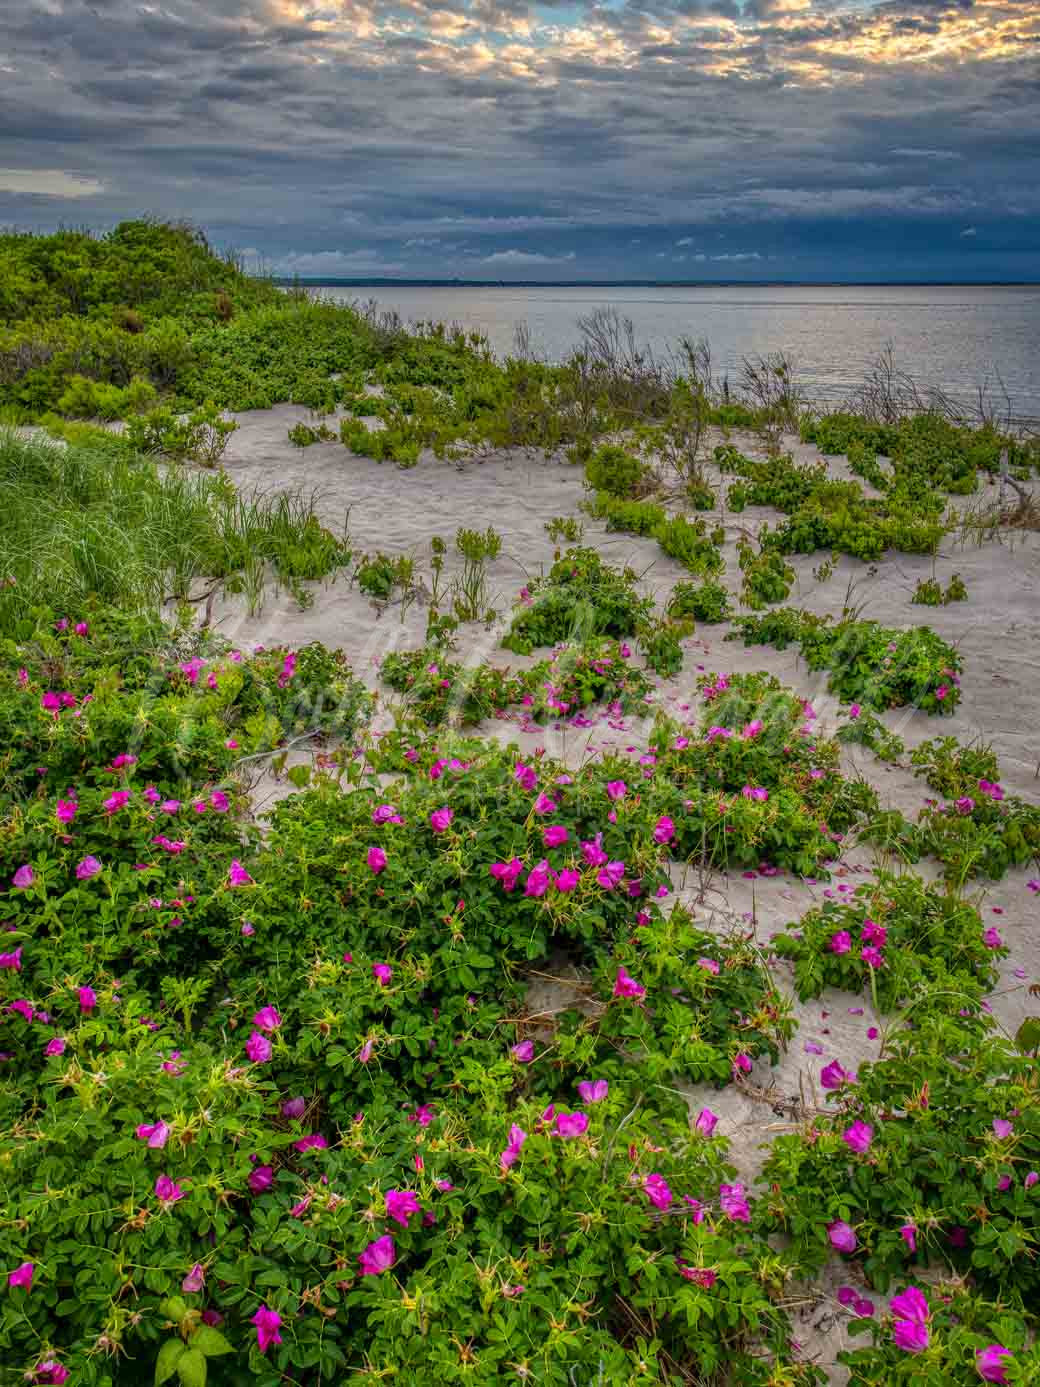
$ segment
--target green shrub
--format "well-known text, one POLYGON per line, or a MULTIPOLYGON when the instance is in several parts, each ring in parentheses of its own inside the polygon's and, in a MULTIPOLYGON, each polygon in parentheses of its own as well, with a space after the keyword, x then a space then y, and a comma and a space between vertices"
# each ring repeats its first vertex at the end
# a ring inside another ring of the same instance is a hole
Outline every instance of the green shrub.
POLYGON ((677 619, 690 618, 709 624, 716 624, 730 619, 731 612, 728 592, 721 584, 709 581, 699 585, 685 582, 676 583, 667 607, 668 615, 677 619))
POLYGON ((632 497, 643 484, 646 478, 646 465, 636 456, 617 445, 603 444, 593 452, 585 464, 586 482, 592 490, 623 498, 632 497))

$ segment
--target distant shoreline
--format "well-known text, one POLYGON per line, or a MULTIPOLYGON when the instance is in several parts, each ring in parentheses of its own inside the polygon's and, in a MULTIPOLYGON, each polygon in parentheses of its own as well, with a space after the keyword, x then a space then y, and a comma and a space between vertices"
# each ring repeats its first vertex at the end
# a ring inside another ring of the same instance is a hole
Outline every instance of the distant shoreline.
POLYGON ((1000 288, 1007 287, 1040 289, 1040 281, 855 280, 848 281, 742 280, 675 281, 649 280, 567 280, 563 281, 515 280, 369 278, 352 279, 331 277, 295 276, 273 276, 270 281, 280 286, 377 288, 400 287, 425 288, 613 288, 656 288, 677 289, 734 288, 773 288, 780 287, 803 288, 1000 288))

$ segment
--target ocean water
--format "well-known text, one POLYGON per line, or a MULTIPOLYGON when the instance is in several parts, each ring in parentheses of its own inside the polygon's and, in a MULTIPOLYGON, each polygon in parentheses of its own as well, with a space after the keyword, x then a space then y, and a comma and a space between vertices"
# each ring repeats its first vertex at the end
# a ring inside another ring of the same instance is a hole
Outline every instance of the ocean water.
POLYGON ((1040 286, 703 286, 699 287, 431 286, 308 286, 327 296, 348 301, 376 300, 381 309, 396 310, 406 322, 440 321, 482 331, 500 356, 513 350, 516 324, 527 323, 533 348, 549 360, 560 360, 579 344, 578 318, 606 305, 632 321, 637 340, 659 354, 672 349, 683 336, 708 339, 716 374, 737 385, 742 357, 783 351, 795 362, 797 379, 807 395, 822 403, 838 404, 862 380, 870 362, 891 343, 896 365, 923 384, 936 385, 961 402, 973 403, 981 386, 1002 406, 1006 388, 1015 418, 1040 418, 1040 286))

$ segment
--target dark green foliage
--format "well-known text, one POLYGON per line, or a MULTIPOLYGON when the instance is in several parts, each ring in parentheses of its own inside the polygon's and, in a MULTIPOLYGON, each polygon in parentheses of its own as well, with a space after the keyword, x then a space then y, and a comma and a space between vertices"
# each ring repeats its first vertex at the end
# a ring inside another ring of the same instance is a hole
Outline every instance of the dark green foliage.
POLYGON ((720 583, 708 581, 699 585, 686 582, 677 583, 672 593, 667 609, 669 615, 675 618, 690 618, 709 624, 719 623, 730 619, 731 611, 728 592, 720 583))
POLYGON ((962 665, 957 652, 927 627, 915 627, 903 632, 885 628, 875 622, 846 620, 832 625, 828 619, 790 609, 740 619, 736 633, 748 644, 773 644, 780 650, 792 643, 798 644, 810 670, 830 670, 828 688, 846 702, 859 702, 878 710, 910 704, 930 713, 950 713, 960 700, 959 675, 962 665))
POLYGON ((639 597, 634 585, 636 576, 631 569, 619 571, 607 564, 594 549, 576 548, 567 551, 553 566, 548 576, 530 581, 528 603, 517 610, 502 646, 525 655, 538 646, 555 645, 563 641, 583 641, 595 636, 606 635, 618 638, 634 635, 652 608, 651 600, 639 597))

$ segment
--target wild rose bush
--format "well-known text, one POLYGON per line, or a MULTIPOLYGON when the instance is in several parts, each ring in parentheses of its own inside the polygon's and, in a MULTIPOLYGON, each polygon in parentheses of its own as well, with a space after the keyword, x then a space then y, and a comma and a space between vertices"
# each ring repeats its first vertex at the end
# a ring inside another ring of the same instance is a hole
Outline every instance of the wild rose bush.
POLYGON ((108 784, 117 789, 130 779, 174 787, 185 781, 221 780, 241 755, 274 749, 283 738, 311 731, 350 737, 368 717, 369 698, 340 653, 318 646, 264 651, 247 657, 214 637, 186 638, 189 653, 178 649, 169 632, 152 620, 127 621, 122 614, 102 607, 75 618, 41 613, 23 640, 2 643, 3 674, 0 678, 0 724, 5 734, 4 782, 9 792, 30 793, 41 784, 41 764, 49 785, 108 784))
POLYGON ((605 562, 595 549, 572 548, 556 561, 545 578, 534 579, 523 592, 502 647, 527 655, 538 646, 555 646, 565 641, 588 639, 595 636, 609 636, 618 639, 635 636, 652 611, 652 600, 639 597, 635 587, 636 575, 631 569, 617 570, 605 562))
POLYGON ((392 688, 407 695, 409 707, 426 727, 439 727, 449 722, 463 727, 499 714, 512 704, 524 707, 531 721, 542 722, 569 715, 576 716, 593 703, 606 702, 625 715, 646 699, 652 687, 644 672, 630 662, 631 650, 625 643, 604 638, 561 645, 549 658, 526 670, 511 672, 480 665, 467 669, 435 646, 388 655, 381 666, 382 677, 392 688))
POLYGON ((932 1263, 971 1277, 981 1290, 1027 1308, 1035 1305, 1039 1280, 1035 1252, 1040 1231, 1040 1110, 1035 1061, 1025 1057, 977 1012, 944 1020, 929 1006, 925 1021, 886 1040, 880 1058, 851 1076, 833 1062, 821 1070, 821 1080, 838 1106, 834 1116, 815 1118, 807 1134, 778 1138, 763 1172, 771 1187, 763 1228, 786 1233, 800 1258, 819 1266, 834 1247, 856 1259, 871 1283, 881 1289, 932 1263))
MULTIPOLYGON (((573 1081, 566 1104, 518 1094, 509 1082, 451 1086, 434 1102, 407 1101, 405 1084, 369 1089, 355 1081, 340 1095, 313 1062, 307 1069, 308 1096, 297 1092, 300 1054, 282 1036, 295 1019, 268 1006, 254 1014, 255 1031, 268 1045, 193 1042, 171 1051, 166 1027, 142 1027, 134 1005, 115 994, 101 997, 48 1062, 46 1106, 4 1135, 0 1187, 14 1229, 3 1241, 13 1272, 0 1321, 7 1356, 43 1381, 54 1363, 87 1384, 107 1380, 122 1358, 146 1365, 177 1342, 176 1325, 193 1345, 199 1325, 218 1326, 234 1365, 262 1384, 311 1368, 366 1381, 392 1367, 401 1381, 426 1381, 432 1364, 451 1381, 468 1364, 489 1374, 521 1355, 537 1380, 567 1382, 575 1364, 653 1383, 674 1364, 709 1373, 728 1359, 740 1365, 742 1381, 766 1383, 771 1363, 789 1359, 788 1327, 766 1293, 777 1259, 750 1228, 751 1207, 706 1119, 695 1130, 632 1107, 632 1093, 598 1077, 573 1081), (636 1337, 647 1317, 657 1326, 652 1343, 636 1337)), ((818 1381, 811 1368, 792 1366, 792 1382, 818 1381)), ((223 1353, 210 1372, 226 1380, 223 1353)))
POLYGON ((906 1002, 934 995, 940 982, 946 994, 945 1007, 958 995, 976 1004, 998 979, 997 961, 1009 952, 996 928, 986 928, 976 908, 964 900, 911 874, 897 876, 883 873, 843 897, 825 901, 771 941, 772 950, 795 963, 795 983, 800 999, 820 996, 825 985, 855 992, 868 989, 884 1012, 906 1002))
POLYGON ((828 689, 844 702, 859 703, 876 710, 911 705, 933 715, 953 712, 959 701, 962 664, 956 651, 927 627, 915 627, 902 631, 882 627, 877 622, 845 620, 832 625, 828 619, 788 608, 740 619, 727 639, 740 637, 747 644, 773 644, 778 650, 797 643, 810 671, 829 670, 828 689))
POLYGON ((850 1334, 872 1334, 874 1345, 841 1352, 838 1359, 850 1369, 850 1387, 889 1387, 890 1383, 918 1387, 976 1387, 981 1382, 1024 1385, 1040 1379, 1040 1350, 1033 1341, 1029 1322, 1003 1304, 989 1302, 967 1290, 960 1282, 910 1287, 891 1297, 881 1320, 862 1318, 849 1325, 850 1334))

